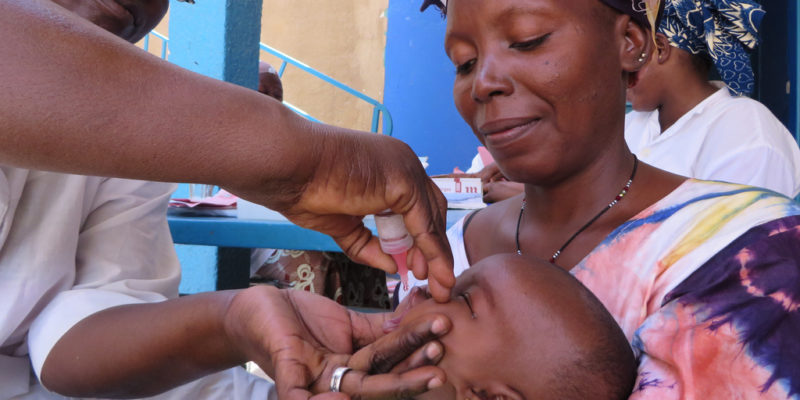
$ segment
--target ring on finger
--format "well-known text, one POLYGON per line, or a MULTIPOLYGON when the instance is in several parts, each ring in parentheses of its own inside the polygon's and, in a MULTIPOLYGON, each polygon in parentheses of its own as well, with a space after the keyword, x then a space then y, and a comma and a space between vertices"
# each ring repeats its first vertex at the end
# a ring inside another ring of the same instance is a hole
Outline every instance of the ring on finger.
POLYGON ((347 367, 337 367, 334 371, 331 379, 330 386, 330 392, 340 392, 340 388, 343 377, 346 373, 352 370, 351 368, 347 367))

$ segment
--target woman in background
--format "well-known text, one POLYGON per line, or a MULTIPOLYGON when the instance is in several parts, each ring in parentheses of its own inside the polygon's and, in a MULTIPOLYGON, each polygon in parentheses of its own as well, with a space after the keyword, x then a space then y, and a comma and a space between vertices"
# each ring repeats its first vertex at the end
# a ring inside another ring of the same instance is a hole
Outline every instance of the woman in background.
POLYGON ((790 197, 800 194, 800 149, 789 131, 764 105, 747 97, 754 89, 754 78, 750 63, 750 53, 758 43, 758 30, 765 11, 753 0, 667 0, 663 19, 657 30, 656 44, 644 66, 637 72, 627 93, 634 110, 626 116, 625 138, 630 148, 642 161, 671 172, 694 178, 732 182, 768 188, 790 197), (709 82, 709 74, 713 69, 724 82, 709 82))

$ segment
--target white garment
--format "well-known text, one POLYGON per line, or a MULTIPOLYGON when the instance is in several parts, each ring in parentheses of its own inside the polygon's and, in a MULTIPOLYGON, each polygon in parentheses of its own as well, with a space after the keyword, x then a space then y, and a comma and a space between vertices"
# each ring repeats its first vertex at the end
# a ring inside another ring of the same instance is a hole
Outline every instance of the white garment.
POLYGON ((761 103, 745 97, 734 97, 723 87, 693 108, 662 133, 658 119, 658 111, 646 112, 633 111, 626 115, 625 137, 629 147, 642 161, 668 171, 681 175, 700 179, 724 181, 768 188, 793 198, 800 193, 800 149, 791 134, 775 116, 761 103))
POLYGON ((479 152, 473 159, 472 159, 470 168, 466 171, 465 172, 465 173, 470 174, 475 174, 480 172, 485 166, 483 162, 483 160, 479 152))
MULTIPOLYGON (((0 166, 0 399, 56 399, 63 398, 46 391, 37 380, 45 359, 56 342, 75 324, 91 314, 116 305, 161 301, 177 296, 180 270, 165 215, 166 205, 175 186, 171 184, 60 174, 0 166)), ((272 385, 258 382, 250 375, 229 370, 183 386, 157 398, 230 398, 232 391, 242 393, 249 388, 258 392, 257 398, 265 398, 272 385)))

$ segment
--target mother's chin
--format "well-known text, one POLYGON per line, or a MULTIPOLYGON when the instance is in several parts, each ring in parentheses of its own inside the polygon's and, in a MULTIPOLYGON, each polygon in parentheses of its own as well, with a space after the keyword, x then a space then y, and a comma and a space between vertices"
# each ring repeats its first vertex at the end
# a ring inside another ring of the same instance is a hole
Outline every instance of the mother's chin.
POLYGON ((129 26, 129 35, 125 39, 131 42, 136 42, 141 39, 154 28, 161 20, 167 12, 169 5, 169 0, 104 0, 117 2, 120 5, 133 17, 133 21, 129 26))

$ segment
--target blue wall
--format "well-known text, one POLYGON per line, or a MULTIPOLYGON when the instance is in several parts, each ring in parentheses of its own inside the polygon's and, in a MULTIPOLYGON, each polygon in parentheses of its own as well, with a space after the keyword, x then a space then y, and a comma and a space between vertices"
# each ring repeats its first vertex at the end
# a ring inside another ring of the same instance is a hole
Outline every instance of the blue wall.
POLYGON ((393 136, 408 143, 419 156, 429 156, 429 174, 450 173, 455 165, 463 169, 468 168, 479 144, 471 130, 461 118, 454 106, 452 95, 452 86, 455 68, 444 53, 443 44, 445 21, 433 6, 423 13, 418 12, 423 0, 389 0, 384 101, 391 113, 395 124, 393 136))
MULTIPOLYGON (((255 89, 258 82, 258 62, 262 0, 197 1, 196 5, 170 0, 170 22, 169 31, 170 61, 182 67, 207 76, 255 89)), ((176 251, 182 267, 182 278, 179 291, 185 294, 216 290, 217 281, 218 249, 214 247, 200 246, 176 245, 176 251)), ((188 197, 187 185, 182 183, 172 197, 188 197)))
POLYGON ((198 1, 194 4, 185 3, 171 0, 169 35, 170 61, 182 67, 204 75, 250 88, 256 90, 258 83, 258 63, 261 26, 260 21, 262 0, 252 0, 198 1))

